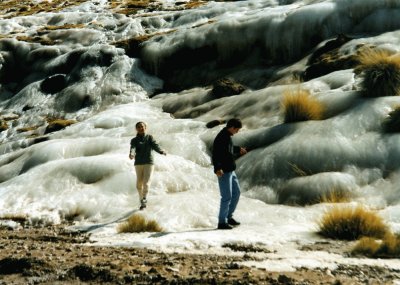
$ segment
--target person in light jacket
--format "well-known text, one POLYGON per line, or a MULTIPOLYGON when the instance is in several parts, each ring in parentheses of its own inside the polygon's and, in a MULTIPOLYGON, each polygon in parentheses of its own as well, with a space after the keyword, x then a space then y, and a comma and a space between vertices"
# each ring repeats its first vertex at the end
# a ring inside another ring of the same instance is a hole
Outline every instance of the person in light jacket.
POLYGON ((153 137, 152 135, 146 134, 146 130, 147 126, 144 122, 137 122, 136 127, 137 135, 131 140, 130 145, 130 151, 129 156, 130 160, 135 159, 135 169, 137 177, 137 182, 136 186, 139 194, 140 202, 140 210, 146 209, 147 201, 147 195, 149 190, 149 186, 151 177, 154 167, 154 162, 152 154, 152 150, 153 150, 161 154, 166 155, 166 152, 160 148, 160 147, 153 137))
POLYGON ((214 173, 218 176, 218 180, 221 198, 218 219, 218 229, 230 229, 241 224, 232 217, 239 200, 240 194, 240 188, 238 179, 235 172, 236 167, 235 160, 238 157, 247 153, 245 148, 233 145, 232 138, 233 135, 237 134, 242 127, 240 119, 229 119, 226 125, 218 134, 214 140, 212 154, 212 160, 214 167, 214 173))

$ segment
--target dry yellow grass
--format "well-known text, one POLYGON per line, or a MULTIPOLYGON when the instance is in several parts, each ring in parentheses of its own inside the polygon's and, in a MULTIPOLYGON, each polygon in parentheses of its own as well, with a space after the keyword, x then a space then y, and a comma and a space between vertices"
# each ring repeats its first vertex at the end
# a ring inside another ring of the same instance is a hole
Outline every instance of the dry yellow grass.
POLYGON ((369 256, 373 256, 379 250, 381 243, 373 238, 368 237, 364 237, 362 238, 361 238, 353 249, 351 254, 359 254, 369 256))
POLYGON ((184 8, 187 9, 191 9, 199 7, 204 5, 208 2, 204 1, 198 0, 191 0, 193 1, 189 1, 185 3, 184 8))
POLYGON ((25 127, 17 128, 16 131, 20 133, 25 132, 33 131, 39 128, 41 126, 27 126, 29 127, 25 127))
POLYGON ((69 222, 81 219, 81 218, 85 217, 86 211, 80 206, 75 206, 74 208, 69 210, 69 211, 64 214, 64 219, 69 222))
POLYGON ((27 221, 27 216, 23 214, 5 214, 1 216, 0 215, 0 220, 11 220, 16 222, 23 223, 27 221))
POLYGON ((355 208, 351 207, 345 207, 335 206, 325 213, 324 215, 318 223, 320 229, 319 233, 324 236, 335 239, 350 240, 355 240, 361 237, 370 237, 383 238, 389 231, 389 229, 382 219, 376 212, 368 210, 361 206, 355 208))
POLYGON ((340 203, 349 202, 351 198, 351 197, 350 193, 346 190, 338 188, 335 188, 333 189, 321 196, 321 202, 326 203, 340 203))
POLYGON ((357 56, 360 63, 360 65, 356 68, 360 68, 363 69, 363 68, 368 66, 373 65, 379 62, 389 62, 391 57, 393 54, 387 50, 380 49, 376 49, 369 47, 364 47, 364 48, 360 50, 357 56))
POLYGON ((352 254, 357 255, 364 255, 369 257, 384 258, 398 258, 400 254, 400 236, 389 233, 384 236, 383 240, 376 240, 372 238, 367 237, 360 239, 352 251, 352 254))
POLYGON ((118 230, 119 233, 125 233, 144 232, 160 232, 163 230, 155 220, 146 220, 143 216, 138 214, 135 214, 130 217, 129 217, 127 221, 119 225, 118 230))
POLYGON ((0 132, 3 131, 7 130, 8 129, 8 125, 6 121, 0 119, 0 132))
POLYGON ((50 31, 64 29, 81 29, 85 27, 85 25, 83 24, 65 24, 63 25, 56 26, 52 25, 48 25, 38 31, 38 32, 45 31, 50 31))
POLYGON ((298 90, 289 90, 284 92, 283 97, 282 103, 282 107, 284 115, 284 122, 286 123, 303 121, 312 120, 319 120, 323 118, 324 105, 317 100, 311 96, 309 90, 296 89, 298 90))
POLYGON ((18 36, 16 38, 18 41, 22 41, 30 43, 40 43, 40 44, 49 46, 57 44, 56 43, 56 42, 46 37, 48 36, 36 36, 32 37, 28 36, 18 36))
POLYGON ((160 7, 160 4, 155 1, 149 0, 129 0, 117 1, 113 0, 115 1, 109 1, 110 8, 114 10, 115 12, 127 15, 133 15, 137 13, 138 11, 143 10, 155 10, 160 7))
POLYGON ((361 73, 362 80, 362 84, 361 84, 364 96, 368 97, 391 96, 400 95, 400 54, 393 54, 390 52, 385 50, 368 48, 364 48, 358 55, 358 61, 361 63, 355 68, 356 73, 361 73))
POLYGON ((36 14, 42 12, 54 12, 58 11, 67 7, 75 6, 87 1, 88 0, 68 0, 70 1, 60 0, 44 1, 37 3, 32 2, 34 1, 22 0, 2 0, 0 3, 0 17, 7 18, 12 18, 18 16, 24 16, 36 14))

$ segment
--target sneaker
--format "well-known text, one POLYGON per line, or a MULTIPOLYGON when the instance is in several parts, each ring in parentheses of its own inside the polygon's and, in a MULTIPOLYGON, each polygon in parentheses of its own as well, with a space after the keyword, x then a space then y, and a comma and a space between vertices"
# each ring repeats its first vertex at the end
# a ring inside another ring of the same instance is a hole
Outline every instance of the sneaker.
POLYGON ((232 226, 236 226, 240 225, 240 222, 237 221, 233 218, 228 218, 228 224, 232 226))
POLYGON ((140 210, 142 210, 146 208, 147 201, 145 198, 141 200, 141 203, 140 210))
POLYGON ((219 223, 217 229, 228 230, 233 229, 233 227, 226 223, 219 223))

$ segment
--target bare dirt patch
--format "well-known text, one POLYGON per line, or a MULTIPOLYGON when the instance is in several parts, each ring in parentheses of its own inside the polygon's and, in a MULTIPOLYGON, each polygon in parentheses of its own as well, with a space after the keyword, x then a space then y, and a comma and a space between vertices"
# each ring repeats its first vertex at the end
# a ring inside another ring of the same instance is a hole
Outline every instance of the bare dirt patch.
MULTIPOLYGON (((71 232, 61 225, 42 228, 26 228, 15 230, 0 228, 0 284, 135 284, 392 284, 393 280, 400 278, 400 273, 389 269, 365 266, 340 266, 335 270, 319 269, 313 270, 301 268, 294 272, 271 272, 261 269, 243 266, 240 262, 249 259, 247 252, 259 251, 258 247, 246 245, 236 246, 228 245, 237 252, 244 251, 244 256, 220 256, 208 254, 168 254, 145 249, 131 248, 90 246, 88 233, 71 232)), ((322 243, 317 245, 315 249, 320 250, 330 244, 322 243)), ((310 247, 304 250, 314 250, 310 247)))

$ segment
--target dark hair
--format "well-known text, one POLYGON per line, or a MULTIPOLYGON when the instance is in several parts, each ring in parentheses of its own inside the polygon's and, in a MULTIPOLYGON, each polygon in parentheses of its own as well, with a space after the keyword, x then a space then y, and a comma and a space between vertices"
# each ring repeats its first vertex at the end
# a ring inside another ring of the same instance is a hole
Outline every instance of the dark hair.
POLYGON ((227 121, 226 127, 228 128, 232 127, 237 128, 242 128, 242 124, 241 120, 236 118, 232 118, 227 121))
POLYGON ((146 127, 146 123, 145 123, 141 121, 140 121, 136 123, 135 127, 138 128, 139 125, 142 124, 146 127))

